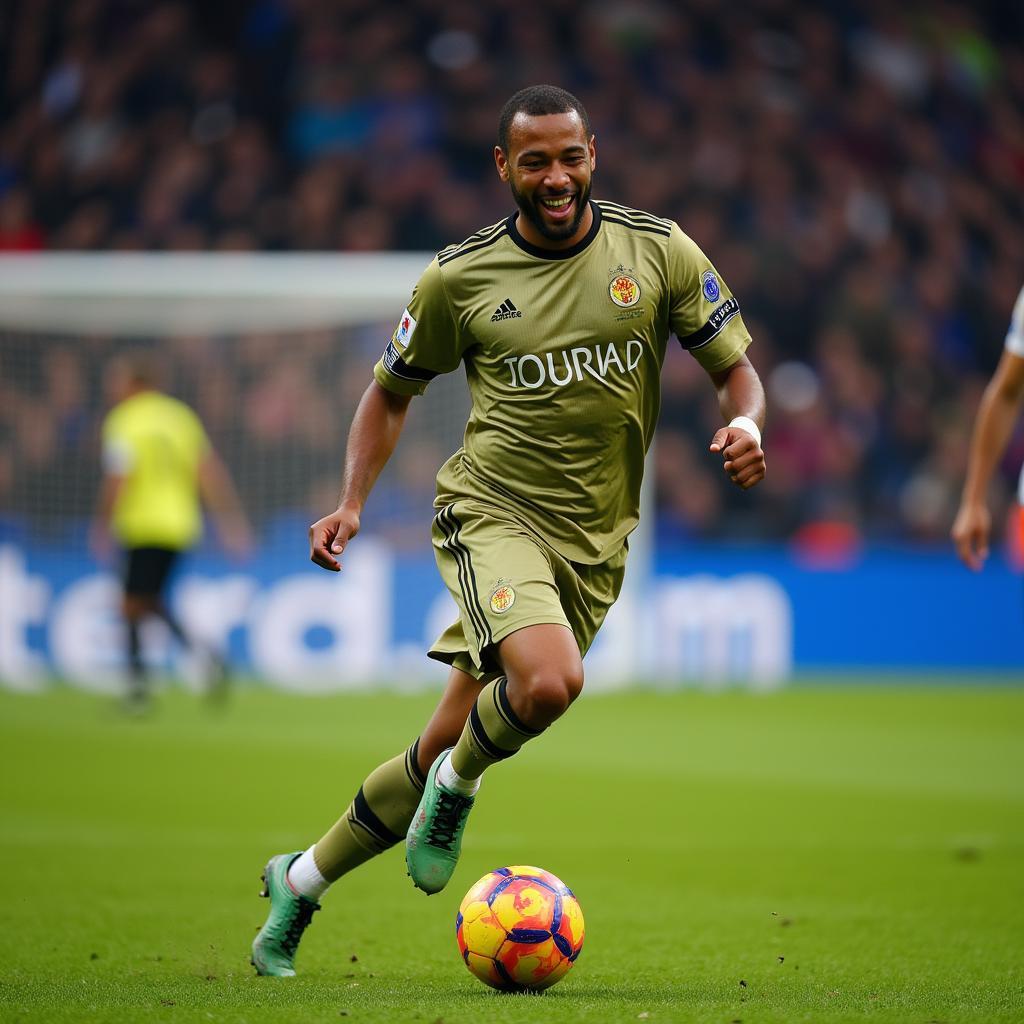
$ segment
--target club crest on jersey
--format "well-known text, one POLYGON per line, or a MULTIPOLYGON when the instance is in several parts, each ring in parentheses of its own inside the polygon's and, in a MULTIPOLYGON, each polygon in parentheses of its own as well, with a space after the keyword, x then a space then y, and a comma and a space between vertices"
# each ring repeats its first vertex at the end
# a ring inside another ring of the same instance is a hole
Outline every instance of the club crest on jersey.
POLYGON ((403 312, 398 326, 395 331, 392 340, 399 347, 404 349, 408 344, 416 327, 417 323, 416 319, 412 317, 407 307, 403 312))
POLYGON ((628 271, 620 265, 614 272, 609 286, 609 295, 612 301, 619 307, 632 307, 640 300, 641 291, 639 283, 633 275, 635 272, 631 270, 628 271))
POLYGON ((491 593, 489 603, 492 611, 496 614, 503 614, 510 610, 515 602, 516 594, 514 588, 505 580, 499 578, 491 593))
POLYGON ((720 286, 714 271, 708 270, 701 275, 702 289, 703 294, 708 301, 713 303, 719 300, 721 293, 720 286))

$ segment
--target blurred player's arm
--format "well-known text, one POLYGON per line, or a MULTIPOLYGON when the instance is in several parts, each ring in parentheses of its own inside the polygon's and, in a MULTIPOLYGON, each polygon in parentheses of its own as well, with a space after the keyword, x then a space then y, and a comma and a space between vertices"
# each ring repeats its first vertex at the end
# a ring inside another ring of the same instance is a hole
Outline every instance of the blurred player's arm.
POLYGON ((135 452, 133 446, 109 427, 109 421, 104 423, 102 445, 102 472, 95 512, 89 535, 90 547, 95 557, 101 561, 107 561, 112 554, 114 543, 112 529, 115 506, 126 479, 135 461, 135 452))
POLYGON ((198 482, 201 500, 214 519, 221 543, 231 552, 237 555, 246 555, 252 548, 252 531, 249 520, 227 468, 220 458, 212 448, 208 448, 199 465, 198 482))
POLYGON ((746 355, 742 355, 724 370, 710 372, 710 376, 718 395, 719 405, 723 418, 729 424, 717 430, 710 444, 710 452, 722 454, 724 469, 734 483, 745 490, 753 486, 765 477, 766 465, 760 439, 742 423, 743 418, 750 421, 756 426, 759 435, 763 429, 765 418, 765 395, 760 379, 746 355))
POLYGON ((107 561, 112 553, 113 539, 111 532, 112 517, 117 498, 124 481, 123 475, 106 471, 102 476, 98 492, 95 514, 89 532, 90 550, 99 561, 107 561))
POLYGON ((951 533, 958 555, 970 569, 980 570, 989 552, 991 517, 987 507, 987 490, 997 465, 1004 453, 1014 424, 1024 400, 1024 358, 1009 351, 1004 351, 999 364, 983 395, 973 429, 966 477, 959 508, 951 533))
POLYGON ((334 556, 342 553, 348 542, 359 531, 361 511, 379 475, 397 445, 412 396, 393 393, 373 380, 365 392, 353 418, 348 437, 341 493, 337 509, 312 525, 309 530, 310 556, 312 561, 328 570, 339 571, 342 566, 334 556))

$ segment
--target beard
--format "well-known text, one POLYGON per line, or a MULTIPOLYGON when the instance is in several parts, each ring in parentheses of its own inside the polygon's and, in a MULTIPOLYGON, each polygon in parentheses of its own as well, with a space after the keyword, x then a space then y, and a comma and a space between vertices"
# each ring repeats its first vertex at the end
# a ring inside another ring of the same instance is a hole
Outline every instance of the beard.
POLYGON ((560 242, 572 237, 578 229, 587 209, 592 187, 589 181, 576 195, 576 208, 572 219, 565 224, 553 225, 545 220, 542 207, 538 201, 521 193, 510 180, 510 186, 513 197, 520 211, 538 231, 542 236, 551 241, 560 242))

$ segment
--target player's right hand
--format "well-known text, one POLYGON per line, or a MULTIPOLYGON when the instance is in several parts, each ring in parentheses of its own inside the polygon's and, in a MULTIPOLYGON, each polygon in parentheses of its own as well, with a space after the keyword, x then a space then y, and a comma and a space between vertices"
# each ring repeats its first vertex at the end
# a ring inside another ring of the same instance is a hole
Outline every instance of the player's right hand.
POLYGON ((982 568, 989 553, 989 542, 991 527, 991 517, 984 504, 971 503, 961 505, 951 531, 951 536, 960 559, 972 570, 978 571, 982 568))
POLYGON ((341 571, 341 564, 336 557, 341 554, 349 541, 358 533, 360 526, 359 513, 353 509, 343 506, 311 525, 309 529, 310 557, 313 562, 328 570, 336 572, 341 571))

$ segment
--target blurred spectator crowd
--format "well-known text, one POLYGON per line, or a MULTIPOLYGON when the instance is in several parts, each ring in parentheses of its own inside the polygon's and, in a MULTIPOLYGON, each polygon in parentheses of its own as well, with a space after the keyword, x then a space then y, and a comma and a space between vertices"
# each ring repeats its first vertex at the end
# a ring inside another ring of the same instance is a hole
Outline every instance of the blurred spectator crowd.
MULTIPOLYGON (((988 0, 971 3, 805 2, 794 0, 623 2, 267 0, 181 3, 146 0, 17 0, 0 8, 0 250, 432 250, 510 213, 512 199, 494 174, 492 156, 498 110, 515 88, 543 80, 566 86, 585 101, 597 136, 595 194, 673 218, 709 253, 739 299, 756 344, 750 354, 769 388, 768 478, 755 496, 728 488, 705 447, 720 417, 705 378, 690 358, 673 351, 665 369, 663 418, 656 458, 659 529, 664 540, 725 536, 794 537, 810 545, 856 544, 862 538, 941 542, 948 532, 965 466, 970 426, 982 389, 998 358, 1014 299, 1024 280, 1024 7, 988 0)), ((9 393, 0 406, 0 491, 30 464, 45 475, 48 466, 28 451, 61 422, 60 406, 78 386, 84 403, 100 403, 95 352, 64 345, 53 367, 36 366, 29 403, 9 393), (27 407, 39 430, 16 420, 27 407)), ((219 360, 216 377, 236 408, 264 410, 256 384, 323 412, 336 469, 343 422, 314 360, 291 382, 269 347, 267 365, 219 360)), ((1024 435, 1011 444, 997 501, 1005 507, 1024 449, 1024 435)))

